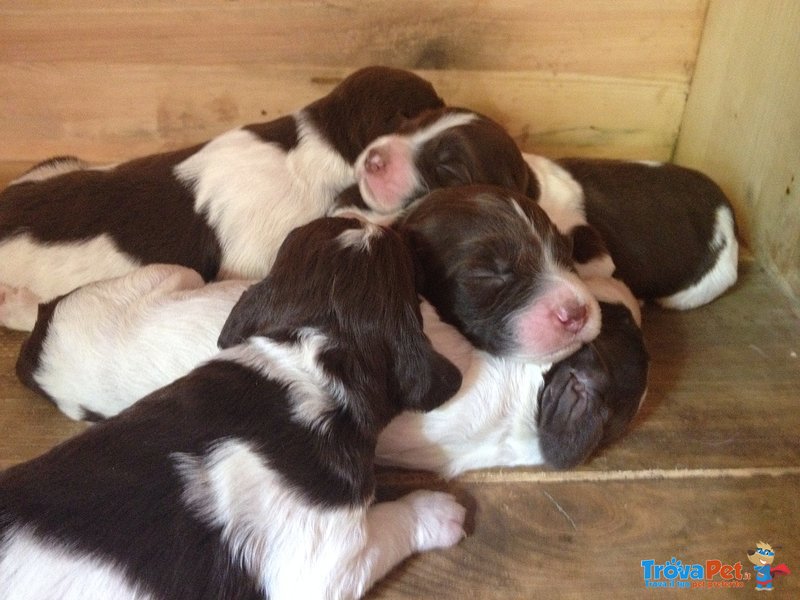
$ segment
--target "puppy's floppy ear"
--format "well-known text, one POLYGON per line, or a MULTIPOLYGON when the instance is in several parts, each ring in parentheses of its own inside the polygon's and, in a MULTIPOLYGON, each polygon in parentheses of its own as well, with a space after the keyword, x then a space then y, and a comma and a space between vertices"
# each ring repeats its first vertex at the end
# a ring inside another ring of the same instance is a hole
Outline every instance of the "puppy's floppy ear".
POLYGON ((599 232, 589 224, 581 224, 574 227, 568 232, 568 236, 572 239, 573 259, 580 264, 584 264, 604 256, 611 256, 606 244, 599 232))
POLYGON ((331 215, 335 215, 336 211, 348 208, 356 208, 364 210, 369 210, 368 206, 363 199, 357 183, 338 193, 340 194, 335 198, 333 206, 328 214, 331 215))
POLYGON ((256 334, 270 316, 268 312, 268 301, 270 290, 269 276, 260 282, 254 284, 245 291, 234 306, 225 323, 218 339, 218 347, 222 349, 228 348, 242 343, 252 336, 256 334))
POLYGON ((595 354, 590 346, 583 346, 578 352, 552 366, 545 376, 544 387, 540 390, 538 400, 537 425, 541 452, 547 463, 556 469, 566 469, 580 464, 592 454, 600 444, 608 411, 605 405, 605 393, 608 387, 609 377, 602 364, 595 360, 595 354))
POLYGON ((525 195, 530 198, 538 201, 541 195, 541 191, 537 177, 529 165, 526 164, 527 178, 527 184, 524 191, 525 195))
POLYGON ((392 225, 393 229, 397 232, 403 242, 411 250, 414 272, 415 286, 419 294, 425 290, 427 284, 426 277, 426 268, 423 264, 424 257, 422 251, 424 247, 422 237, 414 228, 407 225, 401 219, 392 225))
POLYGON ((405 334, 398 339, 395 348, 394 365, 396 381, 398 382, 401 401, 405 409, 428 411, 436 408, 453 396, 461 386, 462 378, 461 373, 455 365, 434 349, 417 322, 415 327, 407 328, 405 334))

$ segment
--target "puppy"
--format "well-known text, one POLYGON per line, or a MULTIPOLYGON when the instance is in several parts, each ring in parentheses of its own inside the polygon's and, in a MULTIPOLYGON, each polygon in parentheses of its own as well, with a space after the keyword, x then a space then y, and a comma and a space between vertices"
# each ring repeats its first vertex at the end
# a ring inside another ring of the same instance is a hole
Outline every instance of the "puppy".
MULTIPOLYGON (((587 220, 603 239, 616 265, 615 276, 624 281, 639 298, 655 301, 663 307, 682 310, 694 308, 712 301, 737 281, 738 247, 734 214, 728 199, 716 183, 700 172, 672 164, 650 162, 572 158, 552 162, 529 154, 526 158, 539 180, 554 177, 553 170, 563 169, 579 187, 587 220)), ((556 179, 566 179, 562 173, 556 179)))
POLYGON ((37 459, 8 470, 0 478, 0 589, 7 598, 162 598, 171 600, 209 598, 356 598, 410 553, 454 545, 463 537, 464 509, 447 494, 417 491, 397 501, 371 505, 374 492, 373 457, 378 431, 400 410, 434 409, 457 390, 461 379, 456 368, 433 350, 423 333, 409 249, 390 230, 345 219, 325 219, 304 226, 288 236, 267 279, 248 289, 234 308, 220 335, 224 352, 167 387, 162 388, 113 419, 102 422, 37 459))
POLYGON ((439 314, 424 314, 427 330, 438 349, 461 367, 465 381, 458 394, 443 406, 423 416, 404 413, 391 422, 380 437, 377 453, 381 463, 432 470, 448 476, 480 467, 546 464, 560 469, 578 465, 602 446, 618 438, 627 428, 646 394, 648 358, 640 330, 639 305, 623 283, 603 277, 582 282, 568 272, 569 252, 563 238, 532 199, 520 194, 487 186, 440 189, 414 202, 396 226, 414 248, 418 272, 418 288, 439 314), (601 302, 603 327, 597 335, 594 308, 587 308, 587 329, 570 341, 570 324, 559 307, 528 323, 515 315, 536 314, 524 307, 550 295, 551 284, 563 280, 584 302, 589 289, 601 302), (520 347, 528 336, 537 336, 536 352, 520 347), (445 331, 448 324, 464 334, 474 349, 470 352, 455 330, 445 331))
POLYGON ((497 356, 475 348, 452 326, 441 321, 431 305, 422 303, 425 329, 437 349, 462 369, 463 383, 458 393, 441 407, 424 414, 404 412, 391 421, 379 437, 376 455, 379 464, 433 471, 445 477, 454 477, 466 471, 483 468, 545 465, 558 469, 567 469, 582 463, 603 447, 618 439, 627 429, 646 395, 648 366, 648 357, 638 325, 638 303, 621 281, 591 278, 586 285, 597 295, 605 324, 597 338, 581 347, 577 352, 552 365, 535 363, 497 356))
POLYGON ((16 366, 17 375, 24 384, 54 402, 71 419, 95 421, 115 415, 149 393, 172 382, 219 352, 217 341, 222 327, 240 295, 256 281, 229 280, 207 284, 197 272, 182 266, 153 264, 138 268, 126 275, 85 285, 38 307, 38 317, 31 334, 23 343, 16 366))
POLYGON ((521 155, 511 136, 498 124, 484 116, 461 109, 445 108, 431 110, 404 124, 396 133, 377 138, 355 161, 360 195, 369 208, 383 212, 398 210, 431 189, 476 183, 489 183, 518 191, 536 199, 562 232, 573 236, 576 264, 582 276, 615 276, 624 281, 638 298, 655 301, 669 308, 688 309, 710 302, 736 282, 738 249, 733 212, 727 199, 717 185, 698 172, 674 165, 586 159, 566 159, 555 162, 534 154, 521 155))
POLYGON ((198 146, 103 167, 91 167, 78 159, 65 157, 48 160, 15 181, 0 194, 0 324, 13 328, 30 330, 37 315, 23 311, 33 297, 42 303, 88 282, 115 277, 146 263, 172 263, 191 267, 207 280, 218 278, 262 278, 269 269, 281 242, 294 227, 326 214, 338 192, 355 182, 353 161, 372 139, 391 131, 406 118, 443 104, 431 85, 411 72, 383 67, 369 67, 353 73, 327 95, 290 116, 233 130, 198 146))

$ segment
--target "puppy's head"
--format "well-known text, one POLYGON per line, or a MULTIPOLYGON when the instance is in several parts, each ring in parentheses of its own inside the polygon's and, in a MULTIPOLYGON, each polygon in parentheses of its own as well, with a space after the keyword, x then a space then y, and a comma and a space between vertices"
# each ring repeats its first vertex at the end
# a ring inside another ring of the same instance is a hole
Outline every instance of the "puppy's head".
POLYGON ((440 188, 481 183, 496 185, 523 193, 533 198, 538 197, 539 192, 536 180, 514 141, 501 126, 487 117, 466 110, 454 108, 442 108, 424 112, 398 129, 396 133, 378 138, 367 147, 355 161, 356 175, 362 197, 371 209, 381 212, 392 212, 402 208, 411 201, 429 191, 440 188))
POLYGON ((600 327, 600 311, 597 302, 572 269, 570 245, 534 201, 521 194, 489 186, 467 186, 436 190, 414 203, 396 225, 414 250, 418 274, 418 288, 437 310, 443 320, 455 326, 477 347, 496 355, 512 357, 542 364, 550 363, 570 354, 597 335, 600 327))
POLYGON ((396 130, 401 124, 426 110, 442 107, 444 103, 430 83, 410 71, 382 66, 370 66, 356 71, 346 78, 325 97, 310 105, 307 109, 312 118, 318 118, 319 129, 331 139, 351 165, 356 158, 372 140, 396 130))
POLYGON ((220 335, 219 345, 223 348, 241 343, 251 336, 264 336, 280 341, 293 341, 302 330, 311 328, 324 334, 329 342, 319 358, 327 371, 354 388, 362 390, 367 398, 385 398, 389 400, 387 419, 401 409, 429 410, 441 404, 456 392, 462 380, 455 366, 434 350, 424 333, 414 279, 413 261, 409 250, 393 230, 349 218, 324 218, 295 229, 282 244, 271 272, 264 280, 248 289, 234 307, 220 335))

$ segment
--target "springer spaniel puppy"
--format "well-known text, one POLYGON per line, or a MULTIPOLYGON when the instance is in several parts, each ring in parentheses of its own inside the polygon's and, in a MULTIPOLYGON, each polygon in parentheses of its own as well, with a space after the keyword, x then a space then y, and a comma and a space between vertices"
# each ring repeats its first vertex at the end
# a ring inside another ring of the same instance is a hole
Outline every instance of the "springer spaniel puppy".
POLYGON ((464 509, 450 495, 419 490, 393 502, 373 504, 375 485, 373 459, 378 432, 401 410, 429 410, 450 397, 460 385, 459 371, 433 349, 423 333, 410 252, 392 230, 348 219, 323 219, 297 229, 284 241, 268 278, 250 288, 236 304, 221 333, 222 352, 182 378, 143 399, 128 410, 89 429, 42 456, 0 474, 0 589, 8 598, 31 599, 143 598, 152 599, 358 598, 410 553, 455 545, 463 536, 464 509))
POLYGON ((533 199, 518 193, 490 186, 440 188, 412 204, 396 226, 414 250, 418 273, 418 292, 430 302, 443 322, 435 324, 432 315, 424 314, 426 330, 438 350, 460 366, 465 380, 457 396, 421 419, 405 412, 390 423, 379 439, 378 456, 382 463, 433 470, 449 477, 479 467, 548 464, 559 469, 575 466, 624 433, 646 394, 649 361, 639 326, 641 317, 638 304, 624 283, 608 278, 579 279, 570 270, 570 246, 533 199), (601 301, 602 329, 596 306, 588 291, 601 301), (573 319, 586 314, 582 329, 573 319), (459 331, 469 343, 459 340, 459 331))
MULTIPOLYGON (((466 417, 450 421, 436 417, 401 416, 387 442, 379 442, 380 460, 404 466, 433 469, 449 476, 476 467, 547 463, 562 468, 583 462, 603 441, 612 441, 628 423, 644 392, 646 357, 638 327, 638 305, 624 286, 612 280, 590 280, 593 295, 621 307, 595 302, 583 282, 570 272, 568 246, 536 204, 526 197, 491 188, 440 190, 414 204, 399 229, 415 247, 418 281, 449 292, 430 296, 444 314, 468 332, 480 351, 441 318, 427 302, 423 303, 424 328, 435 348, 469 375, 449 409, 466 417), (464 238, 457 253, 449 249, 455 226, 464 238), (514 438, 518 453, 510 453, 503 441, 514 438), (448 441, 454 434, 464 445, 452 448, 448 441), (445 242, 435 248, 423 235, 445 242), (603 312, 603 330, 596 336, 601 308, 603 312), (627 336, 627 344, 616 347, 609 345, 627 336), (509 271, 492 274, 505 263, 509 271), (461 268, 461 278, 448 276, 461 268), (472 451, 485 456, 477 462, 472 451), (441 455, 439 463, 426 458, 441 455), (548 370, 547 361, 559 361, 548 370)), ((166 384, 216 353, 219 328, 249 282, 223 282, 203 285, 202 278, 184 267, 151 264, 116 280, 91 284, 43 307, 33 333, 24 344, 16 368, 21 381, 48 397, 71 418, 97 419, 112 416, 146 392, 166 384)))
MULTIPOLYGON (((463 109, 443 108, 425 112, 405 124, 395 133, 378 138, 361 153, 355 164, 360 196, 370 209, 386 212, 397 210, 432 189, 474 183, 488 183, 516 190, 536 199, 561 231, 574 237, 576 263, 582 276, 600 276, 612 274, 626 283, 638 298, 655 301, 669 308, 688 309, 710 302, 736 282, 738 250, 733 212, 725 195, 716 184, 700 172, 670 164, 573 158, 554 161, 531 154, 523 156, 508 133, 490 118, 463 109)), ((350 189, 350 204, 356 194, 350 189)))
POLYGON ((355 182, 353 162, 371 140, 390 132, 405 119, 444 104, 429 83, 410 72, 384 67, 368 67, 351 74, 327 95, 295 113, 272 121, 240 127, 192 148, 150 156, 115 165, 94 168, 71 156, 51 159, 34 168, 0 192, 0 325, 30 331, 37 314, 23 310, 34 300, 42 303, 87 283, 122 275, 141 265, 153 263, 177 263, 198 271, 204 279, 261 278, 268 272, 282 239, 295 227, 326 214, 338 193, 355 182))
POLYGON ((227 280, 207 284, 199 274, 190 268, 177 265, 152 264, 141 267, 123 276, 88 284, 38 307, 38 317, 31 334, 23 343, 16 365, 17 377, 30 388, 51 400, 64 413, 72 419, 96 421, 116 415, 139 399, 181 377, 219 352, 217 341, 222 327, 242 293, 257 281, 227 280))

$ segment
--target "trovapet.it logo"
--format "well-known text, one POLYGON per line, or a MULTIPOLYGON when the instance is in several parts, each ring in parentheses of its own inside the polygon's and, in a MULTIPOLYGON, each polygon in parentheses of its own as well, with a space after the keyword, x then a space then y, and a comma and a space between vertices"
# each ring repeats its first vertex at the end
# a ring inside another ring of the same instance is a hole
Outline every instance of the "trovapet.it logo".
POLYGON ((790 568, 784 564, 774 565, 775 549, 765 542, 758 542, 755 549, 747 550, 748 561, 753 565, 743 566, 741 561, 730 564, 714 558, 701 563, 684 563, 675 557, 663 563, 659 563, 652 559, 640 561, 645 587, 652 588, 704 589, 715 588, 739 588, 752 587, 754 581, 756 591, 768 591, 773 589, 775 577, 790 574, 790 568), (755 570, 755 578, 751 570, 755 570))
POLYGON ((681 588, 685 589, 700 588, 745 588, 745 582, 751 579, 752 575, 744 569, 742 563, 727 564, 722 561, 715 559, 708 560, 702 563, 685 563, 673 557, 664 563, 658 563, 654 560, 642 560, 641 564, 645 586, 649 588, 681 588))

